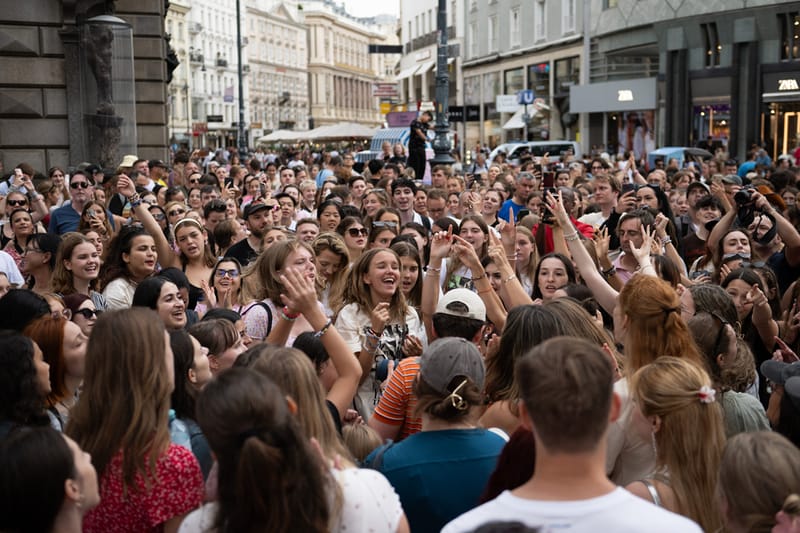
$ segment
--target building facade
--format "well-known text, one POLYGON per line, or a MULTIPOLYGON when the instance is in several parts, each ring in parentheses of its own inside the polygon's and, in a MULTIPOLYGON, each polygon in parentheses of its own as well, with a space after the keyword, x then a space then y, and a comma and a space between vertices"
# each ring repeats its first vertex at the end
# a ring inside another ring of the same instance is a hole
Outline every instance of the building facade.
POLYGON ((248 1, 246 21, 248 39, 247 58, 249 89, 249 116, 252 140, 277 129, 308 130, 308 70, 307 30, 303 20, 303 12, 294 5, 282 3, 270 6, 261 0, 248 1))
POLYGON ((165 26, 170 44, 180 64, 173 72, 168 91, 169 95, 168 99, 169 141, 172 148, 182 147, 186 149, 192 149, 195 145, 193 137, 191 96, 193 88, 191 84, 191 64, 189 50, 191 46, 189 27, 191 4, 189 0, 171 0, 169 6, 165 20, 165 26))
POLYGON ((583 53, 582 2, 575 0, 497 0, 490 2, 466 0, 465 10, 466 30, 463 70, 464 84, 464 136, 467 146, 471 147, 480 142, 491 147, 510 140, 532 140, 580 138, 580 128, 575 117, 568 113, 570 86, 579 82, 583 53), (533 90, 537 104, 526 109, 529 117, 526 130, 524 107, 514 104, 515 94, 524 89, 533 90), (497 96, 507 96, 500 103, 497 96))
POLYGON ((378 127, 382 121, 378 97, 373 96, 373 84, 385 79, 381 70, 383 60, 367 52, 370 44, 384 44, 388 40, 378 30, 348 15, 343 9, 328 1, 322 2, 305 2, 301 4, 308 33, 308 67, 310 115, 309 128, 344 122, 349 122, 378 127))
POLYGON ((665 145, 721 147, 741 161, 754 143, 763 144, 773 156, 793 151, 800 140, 798 117, 800 104, 800 3, 775 0, 711 0, 674 3, 655 0, 620 1, 616 0, 591 0, 591 76, 588 82, 572 88, 571 112, 589 114, 589 143, 603 146, 613 153, 633 149, 640 158, 652 147, 665 145))

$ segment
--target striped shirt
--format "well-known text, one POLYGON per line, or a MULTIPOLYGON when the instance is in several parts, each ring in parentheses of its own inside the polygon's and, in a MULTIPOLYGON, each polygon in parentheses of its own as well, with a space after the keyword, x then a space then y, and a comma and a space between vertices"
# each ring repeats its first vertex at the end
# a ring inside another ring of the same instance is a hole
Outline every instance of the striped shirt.
POLYGON ((410 357, 400 361, 397 365, 389 379, 385 389, 374 411, 374 416, 377 421, 388 425, 401 426, 401 430, 396 440, 399 441, 413 434, 421 431, 422 423, 421 418, 413 416, 417 400, 413 393, 413 383, 420 369, 419 357, 410 357))

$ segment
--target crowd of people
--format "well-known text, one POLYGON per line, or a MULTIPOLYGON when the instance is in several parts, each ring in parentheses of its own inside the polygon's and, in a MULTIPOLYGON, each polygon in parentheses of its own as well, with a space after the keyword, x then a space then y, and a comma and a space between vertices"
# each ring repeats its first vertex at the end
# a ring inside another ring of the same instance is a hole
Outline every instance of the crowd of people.
POLYGON ((170 163, 127 156, 112 173, 91 165, 41 172, 21 162, 0 188, 0 532, 124 532, 361 531, 390 532, 619 531, 800 532, 800 213, 797 170, 789 159, 749 164, 724 157, 681 168, 675 161, 647 170, 631 159, 556 157, 477 160, 471 165, 432 166, 428 183, 417 154, 407 159, 403 146, 386 145, 379 159, 357 164, 353 153, 176 153, 170 163))

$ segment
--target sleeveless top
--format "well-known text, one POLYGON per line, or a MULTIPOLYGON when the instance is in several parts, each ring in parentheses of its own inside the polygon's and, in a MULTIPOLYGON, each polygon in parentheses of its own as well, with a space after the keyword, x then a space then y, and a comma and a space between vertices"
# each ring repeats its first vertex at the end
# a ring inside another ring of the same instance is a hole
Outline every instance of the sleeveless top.
POLYGON ((658 507, 663 507, 660 497, 657 490, 655 486, 651 481, 647 479, 639 480, 647 489, 654 504, 658 507))

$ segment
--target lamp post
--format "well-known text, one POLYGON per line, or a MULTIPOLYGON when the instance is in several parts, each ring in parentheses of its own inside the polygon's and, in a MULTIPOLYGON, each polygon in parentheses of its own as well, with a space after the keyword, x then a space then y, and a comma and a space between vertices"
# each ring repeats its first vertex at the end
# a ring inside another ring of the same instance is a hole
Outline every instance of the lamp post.
POLYGON ((245 113, 244 98, 243 75, 242 52, 241 18, 240 11, 240 0, 236 0, 236 21, 237 43, 238 79, 238 109, 239 113, 238 128, 238 140, 237 145, 240 156, 247 153, 247 140, 245 134, 245 113))
POLYGON ((449 77, 447 61, 448 50, 447 39, 447 21, 446 0, 438 0, 437 23, 437 63, 435 96, 436 100, 436 118, 435 129, 436 135, 432 144, 435 154, 431 162, 438 165, 443 164, 450 165, 455 162, 450 153, 448 110, 449 92, 449 77))
POLYGON ((192 127, 191 112, 191 102, 190 98, 188 82, 188 77, 182 88, 185 96, 186 108, 186 119, 188 138, 188 146, 190 154, 192 152, 193 138, 194 132, 192 127))

